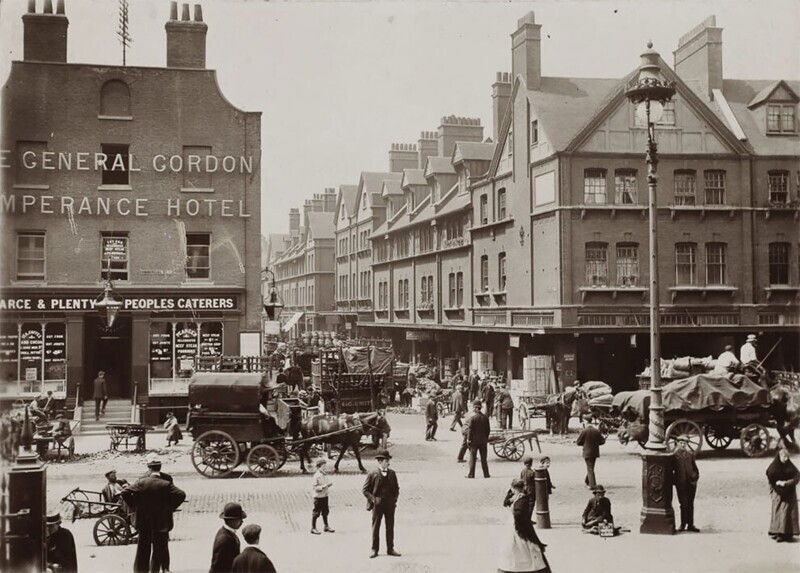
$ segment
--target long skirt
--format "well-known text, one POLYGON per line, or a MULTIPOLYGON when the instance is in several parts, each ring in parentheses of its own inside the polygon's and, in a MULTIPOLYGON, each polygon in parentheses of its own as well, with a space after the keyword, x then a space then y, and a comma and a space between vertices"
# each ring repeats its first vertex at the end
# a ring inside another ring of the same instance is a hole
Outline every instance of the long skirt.
POLYGON ((512 522, 511 526, 501 539, 499 548, 500 558, 498 566, 498 573, 550 573, 550 568, 542 551, 538 545, 519 536, 516 531, 512 522))
POLYGON ((771 520, 769 530, 769 535, 800 535, 800 523, 798 519, 798 500, 795 488, 792 494, 783 499, 774 491, 771 492, 772 505, 771 520))

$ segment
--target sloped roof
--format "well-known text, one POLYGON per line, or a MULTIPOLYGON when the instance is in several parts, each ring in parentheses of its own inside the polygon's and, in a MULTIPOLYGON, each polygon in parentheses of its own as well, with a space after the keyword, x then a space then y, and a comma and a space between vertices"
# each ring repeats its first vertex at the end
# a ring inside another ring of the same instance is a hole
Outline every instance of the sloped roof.
POLYGON ((405 169, 403 172, 403 177, 400 184, 404 187, 408 185, 427 185, 427 181, 424 174, 425 173, 423 169, 405 169))
POLYGON ((392 172, 361 172, 361 181, 368 191, 372 193, 380 193, 384 181, 389 180, 395 180, 399 181, 402 177, 402 173, 392 172))
POLYGON ((424 174, 428 177, 435 174, 451 174, 455 175, 455 170, 453 167, 450 157, 435 157, 428 157, 424 174))
POLYGON ((332 239, 335 235, 335 229, 332 214, 328 212, 310 212, 307 214, 308 220, 308 225, 311 237, 315 239, 332 239))
POLYGON ((467 208, 471 206, 471 196, 467 193, 459 194, 456 192, 454 197, 445 203, 437 212, 437 217, 441 217, 467 208))
MULTIPOLYGON (((347 213, 350 217, 355 211, 356 203, 358 196, 358 185, 340 185, 339 190, 339 202, 344 204, 347 213)), ((337 204, 337 214, 339 210, 339 206, 337 204)))
POLYGON ((403 191, 401 187, 401 182, 398 180, 386 180, 383 184, 383 189, 381 194, 384 196, 391 195, 403 195, 403 191))
POLYGON ((777 80, 772 82, 758 92, 748 104, 748 107, 752 108, 767 100, 779 86, 784 85, 791 93, 795 102, 798 100, 797 94, 788 84, 788 83, 782 80, 777 80))
POLYGON ((491 161, 494 153, 495 143, 457 142, 455 145, 452 158, 452 164, 456 164, 460 161, 468 161, 472 160, 487 161, 491 161))
MULTIPOLYGON (((796 134, 792 136, 767 136, 764 121, 759 118, 759 112, 748 108, 759 94, 766 91, 768 96, 776 86, 776 82, 769 80, 723 80, 723 93, 733 114, 747 137, 747 141, 757 155, 800 155, 800 137, 796 134)), ((784 82, 794 93, 800 93, 800 81, 784 82)), ((718 107, 712 103, 714 110, 719 114, 718 107)))
POLYGON ((624 79, 574 78, 542 77, 540 90, 527 90, 527 95, 532 107, 536 112, 540 128, 546 133, 548 140, 556 151, 564 150, 580 131, 625 84, 624 79))

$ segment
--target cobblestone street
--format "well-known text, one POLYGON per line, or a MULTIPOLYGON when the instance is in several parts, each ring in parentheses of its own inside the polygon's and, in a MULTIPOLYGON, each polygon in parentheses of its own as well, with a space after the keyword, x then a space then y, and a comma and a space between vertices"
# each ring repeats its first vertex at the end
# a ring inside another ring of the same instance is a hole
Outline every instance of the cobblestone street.
MULTIPOLYGON (((168 460, 164 468, 187 493, 187 501, 176 518, 171 545, 173 571, 207 571, 211 541, 220 524, 217 515, 226 501, 240 501, 248 514, 248 522, 261 524, 265 531, 261 544, 281 572, 313 570, 392 572, 494 572, 496 539, 504 533, 508 516, 501 503, 511 478, 517 475, 521 464, 503 461, 489 451, 491 479, 465 480, 466 464, 456 464, 455 455, 462 435, 448 431, 449 419, 442 421, 436 444, 423 441, 423 417, 418 415, 389 415, 393 431, 389 443, 401 488, 397 517, 397 547, 404 557, 369 560, 369 518, 360 489, 364 481, 353 457, 344 457, 331 494, 331 523, 337 533, 315 537, 310 536, 310 477, 301 475, 296 459, 290 459, 278 474, 266 479, 243 477, 218 480, 202 479, 192 469, 186 444, 164 457, 168 460)), ((764 472, 769 458, 746 459, 734 446, 726 453, 702 453, 698 461, 701 474, 696 513, 701 533, 666 537, 638 534, 641 463, 635 446, 622 447, 613 435, 603 448, 597 469, 599 479, 610 492, 616 523, 632 531, 610 541, 580 533, 580 516, 589 494, 583 485, 583 465, 574 432, 566 439, 542 436, 542 449, 552 457, 551 475, 557 488, 550 500, 553 529, 540 531, 554 571, 633 572, 646 571, 755 571, 788 572, 797 570, 797 544, 775 545, 766 535, 770 504, 764 472)), ((51 508, 74 486, 99 490, 106 467, 116 467, 121 475, 131 479, 142 472, 142 456, 121 455, 102 462, 51 465, 48 470, 48 498, 51 508)), ((82 520, 67 525, 75 533, 82 571, 130 571, 136 546, 96 548, 91 536, 92 520, 82 520)), ((86 438, 79 445, 101 448, 106 444, 99 438, 86 438)), ((370 448, 362 453, 367 469, 375 467, 370 448)), ((155 445, 163 437, 156 434, 150 444, 155 445)))

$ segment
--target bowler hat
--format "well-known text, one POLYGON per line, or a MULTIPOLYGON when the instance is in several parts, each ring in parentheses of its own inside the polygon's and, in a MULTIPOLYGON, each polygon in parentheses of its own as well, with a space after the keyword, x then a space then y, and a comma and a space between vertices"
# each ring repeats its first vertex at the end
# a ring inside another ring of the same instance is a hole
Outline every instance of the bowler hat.
POLYGON ((147 457, 147 467, 152 467, 159 466, 163 465, 161 460, 158 456, 154 455, 147 457))
POLYGON ((388 451, 389 450, 383 449, 379 449, 375 455, 376 460, 377 459, 392 459, 392 457, 388 451))
POLYGON ((601 485, 598 484, 592 488, 591 489, 593 493, 606 493, 606 492, 605 488, 601 485))
POLYGON ((46 520, 46 525, 54 525, 59 524, 62 522, 60 512, 54 512, 56 513, 49 514, 47 515, 46 520))
POLYGON ((231 519, 244 520, 247 516, 242 507, 239 503, 230 502, 225 504, 224 508, 219 517, 226 520, 231 519))

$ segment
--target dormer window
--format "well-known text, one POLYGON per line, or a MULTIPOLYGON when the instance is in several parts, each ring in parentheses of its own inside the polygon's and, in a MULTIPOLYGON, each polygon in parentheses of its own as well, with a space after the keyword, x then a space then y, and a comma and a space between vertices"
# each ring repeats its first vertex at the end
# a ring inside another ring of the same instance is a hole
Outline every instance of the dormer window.
POLYGON ((767 104, 767 133, 773 134, 782 133, 795 133, 795 104, 767 104))

